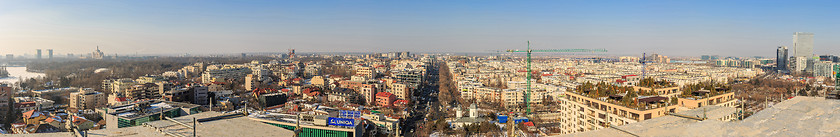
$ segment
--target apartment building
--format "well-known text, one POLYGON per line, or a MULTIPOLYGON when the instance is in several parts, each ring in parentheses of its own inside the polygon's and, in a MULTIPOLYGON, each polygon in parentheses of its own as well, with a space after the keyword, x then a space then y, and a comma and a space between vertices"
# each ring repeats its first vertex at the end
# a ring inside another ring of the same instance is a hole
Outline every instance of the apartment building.
POLYGON ((377 86, 372 84, 362 84, 360 88, 359 87, 360 92, 364 99, 366 104, 371 105, 376 104, 376 96, 375 96, 377 93, 377 86))
POLYGON ((377 106, 385 107, 389 107, 393 106, 393 102, 396 100, 396 96, 393 95, 393 94, 386 92, 380 92, 376 94, 376 102, 377 106))
MULTIPOLYGON (((509 108, 512 107, 517 107, 521 104, 525 104, 525 93, 526 89, 503 89, 501 95, 501 99, 503 103, 504 106, 509 108)), ((532 91, 530 95, 530 102, 528 102, 532 105, 539 105, 543 103, 543 100, 546 94, 545 90, 538 90, 532 89, 532 91)))
POLYGON ((566 92, 566 98, 560 98, 562 117, 560 121, 562 129, 562 133, 567 134, 601 129, 613 125, 618 126, 664 116, 669 112, 675 112, 678 106, 659 103, 653 103, 661 100, 652 101, 652 105, 644 107, 640 109, 628 107, 611 103, 606 99, 593 99, 577 93, 571 92, 566 92))
POLYGON ((403 83, 400 82, 392 84, 391 91, 393 93, 396 95, 397 99, 404 100, 411 100, 412 94, 412 88, 410 87, 415 87, 417 86, 412 86, 407 83, 403 83))
POLYGON ((103 80, 102 85, 102 90, 104 90, 112 92, 123 92, 128 89, 135 85, 136 83, 135 81, 129 78, 121 78, 119 79, 109 79, 103 80))
POLYGON ((8 87, 8 86, 4 84, 0 84, 0 112, 5 113, 11 110, 8 110, 11 99, 14 97, 14 93, 11 87, 8 87))
POLYGON ((101 107, 105 107, 107 103, 106 96, 106 95, 100 92, 95 91, 91 88, 82 88, 77 92, 71 93, 70 98, 70 107, 73 108, 80 110, 91 109, 93 109, 101 107))
MULTIPOLYGON (((733 107, 737 107, 737 100, 734 96, 734 91, 714 96, 702 98, 696 98, 692 97, 686 98, 678 98, 678 105, 685 107, 689 109, 693 109, 705 106, 716 105, 714 106, 733 107)), ((707 89, 693 92, 695 96, 703 97, 710 93, 707 89)))
POLYGON ((241 65, 212 65, 207 67, 207 70, 202 73, 202 82, 205 83, 211 83, 217 80, 218 79, 226 80, 227 79, 239 79, 244 78, 246 74, 251 74, 251 68, 250 70, 247 66, 241 65))

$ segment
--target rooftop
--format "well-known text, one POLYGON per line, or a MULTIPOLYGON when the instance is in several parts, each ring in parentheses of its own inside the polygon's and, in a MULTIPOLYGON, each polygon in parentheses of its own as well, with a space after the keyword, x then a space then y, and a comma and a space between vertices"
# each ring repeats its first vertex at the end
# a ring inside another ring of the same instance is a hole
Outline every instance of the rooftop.
MULTIPOLYGON (((699 121, 671 116, 667 116, 626 125, 618 127, 641 136, 807 136, 811 137, 818 136, 835 136, 840 134, 840 118, 840 108, 840 101, 836 100, 830 100, 814 97, 805 97, 800 96, 784 101, 775 105, 741 121, 727 122, 712 120, 699 121)), ((594 131, 560 136, 632 136, 628 134, 611 128, 594 131)), ((702 116, 702 108, 708 108, 707 116, 711 118, 722 115, 725 110, 712 108, 712 106, 708 106, 684 112, 680 114, 695 116, 696 115, 702 116)), ((733 109, 735 108, 719 107, 726 109, 733 109)))
MULTIPOLYGON (((193 118, 197 119, 199 123, 196 127, 196 131, 199 136, 230 137, 236 137, 244 135, 251 136, 294 136, 293 132, 289 130, 255 121, 243 116, 227 115, 216 112, 203 112, 197 114, 174 118, 173 119, 188 125, 193 125, 193 118)), ((188 128, 168 120, 159 120, 161 121, 148 122, 146 126, 140 126, 125 128, 114 129, 92 130, 87 134, 91 137, 110 136, 135 137, 155 137, 166 136, 163 132, 186 136, 192 136, 192 128, 188 128)))
POLYGON ((154 114, 158 112, 164 111, 168 111, 172 109, 183 108, 190 108, 199 107, 199 105, 184 103, 163 101, 157 100, 149 100, 140 102, 129 104, 128 105, 116 106, 108 108, 110 114, 129 119, 143 117, 154 114))

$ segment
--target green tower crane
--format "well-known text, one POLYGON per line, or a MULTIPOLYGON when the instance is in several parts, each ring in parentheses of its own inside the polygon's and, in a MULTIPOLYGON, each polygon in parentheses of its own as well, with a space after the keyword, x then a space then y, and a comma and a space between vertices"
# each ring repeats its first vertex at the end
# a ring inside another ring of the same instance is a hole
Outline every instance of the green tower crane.
POLYGON ((525 50, 506 50, 507 52, 516 53, 525 52, 527 57, 526 60, 526 65, 527 77, 526 84, 527 84, 525 97, 526 111, 526 115, 531 113, 530 103, 531 85, 532 74, 531 65, 531 56, 532 52, 563 52, 567 53, 574 52, 588 52, 592 53, 599 52, 607 52, 607 50, 605 49, 556 49, 536 50, 532 50, 530 47, 530 41, 527 41, 527 49, 525 50))

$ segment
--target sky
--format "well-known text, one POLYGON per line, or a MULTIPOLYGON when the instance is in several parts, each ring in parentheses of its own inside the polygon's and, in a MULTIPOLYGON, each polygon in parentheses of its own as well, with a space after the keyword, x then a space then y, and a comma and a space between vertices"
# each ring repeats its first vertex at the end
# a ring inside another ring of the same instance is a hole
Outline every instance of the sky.
POLYGON ((444 1, 369 1, 365 0, 311 1, 278 0, 274 1, 221 1, 205 0, 149 1, 115 0, 87 1, 0 0, 0 54, 35 54, 35 49, 54 49, 56 55, 71 53, 78 55, 90 53, 98 47, 108 55, 157 54, 230 54, 254 52, 283 52, 292 47, 298 52, 389 52, 393 51, 489 53, 496 50, 524 49, 528 40, 534 49, 604 48, 614 55, 637 55, 655 53, 674 57, 708 55, 735 56, 774 56, 776 47, 782 45, 791 47, 793 32, 814 32, 814 54, 840 54, 840 1, 776 1, 718 0, 604 1, 600 0, 512 1, 472 0, 444 1))

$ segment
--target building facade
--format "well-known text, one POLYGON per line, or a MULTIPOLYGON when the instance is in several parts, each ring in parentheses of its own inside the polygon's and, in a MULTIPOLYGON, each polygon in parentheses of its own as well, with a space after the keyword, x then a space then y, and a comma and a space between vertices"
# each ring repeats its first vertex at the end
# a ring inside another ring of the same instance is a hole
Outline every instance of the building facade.
POLYGON ((73 108, 80 110, 91 109, 93 109, 101 107, 105 107, 107 103, 107 99, 106 95, 100 92, 94 91, 93 89, 89 88, 82 88, 77 92, 71 93, 70 98, 70 107, 73 108))
POLYGON ((821 62, 815 63, 813 70, 813 73, 815 77, 827 77, 832 79, 836 78, 835 74, 836 74, 834 67, 836 65, 840 65, 840 63, 836 63, 825 61, 821 62))
POLYGON ((788 70, 788 48, 785 46, 781 46, 777 48, 776 65, 776 69, 781 71, 788 70))
POLYGON ((813 44, 814 35, 813 33, 803 32, 795 32, 793 36, 794 53, 793 56, 796 57, 804 57, 808 58, 813 57, 813 44))

